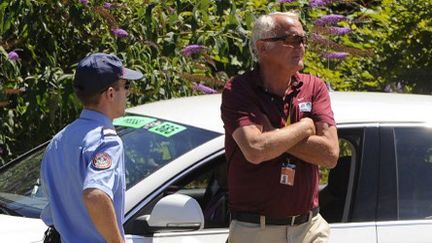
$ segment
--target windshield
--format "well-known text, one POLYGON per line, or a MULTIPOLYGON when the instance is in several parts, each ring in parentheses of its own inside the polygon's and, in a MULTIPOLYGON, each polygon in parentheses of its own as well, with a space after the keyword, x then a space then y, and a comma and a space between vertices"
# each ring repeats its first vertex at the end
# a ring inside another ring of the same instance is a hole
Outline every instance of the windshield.
MULTIPOLYGON (((221 135, 221 134, 214 132, 173 122, 150 117, 129 115, 115 120, 114 124, 123 142, 125 150, 126 182, 126 188, 128 189, 165 165, 198 146, 208 141, 221 135)), ((42 209, 47 203, 43 190, 39 182, 39 170, 45 147, 43 147, 30 155, 22 159, 11 165, 3 167, 0 171, 0 213, 38 218, 42 209)))

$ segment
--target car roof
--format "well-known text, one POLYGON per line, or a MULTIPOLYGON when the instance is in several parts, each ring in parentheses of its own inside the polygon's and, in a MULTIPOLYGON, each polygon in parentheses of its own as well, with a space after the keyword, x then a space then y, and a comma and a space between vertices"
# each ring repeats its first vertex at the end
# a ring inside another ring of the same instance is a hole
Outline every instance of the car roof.
MULTIPOLYGON (((384 123, 417 123, 432 122, 432 96, 428 95, 401 94, 395 93, 358 92, 330 92, 331 102, 337 124, 364 123, 369 123, 373 122, 384 123)), ((223 125, 220 114, 221 94, 213 94, 211 95, 205 95, 177 98, 159 101, 142 105, 127 109, 127 113, 134 114, 151 116, 201 128, 222 133, 224 132, 223 125)))
POLYGON ((330 92, 331 97, 332 107, 335 115, 335 119, 338 124, 351 123, 366 123, 370 122, 387 123, 417 123, 432 122, 432 114, 431 110, 432 106, 432 95, 403 94, 399 93, 356 92, 330 92))
POLYGON ((208 95, 204 95, 187 97, 168 99, 146 104, 127 109, 126 112, 135 114, 151 116, 163 119, 197 127, 221 133, 224 133, 223 124, 220 115, 221 94, 210 94, 208 95))

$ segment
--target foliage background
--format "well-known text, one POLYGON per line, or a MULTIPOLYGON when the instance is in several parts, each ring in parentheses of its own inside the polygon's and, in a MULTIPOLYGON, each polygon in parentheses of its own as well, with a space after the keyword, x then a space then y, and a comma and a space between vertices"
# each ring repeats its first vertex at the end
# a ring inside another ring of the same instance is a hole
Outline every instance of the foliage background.
POLYGON ((338 27, 350 27, 354 32, 341 36, 326 36, 330 41, 326 44, 315 42, 309 43, 305 71, 322 77, 336 90, 413 92, 431 94, 432 59, 432 21, 431 0, 327 0, 330 4, 320 7, 314 7, 306 0, 300 0, 289 3, 261 0, 171 0, 167 1, 151 0, 116 0, 110 9, 104 8, 104 1, 62 0, 0 0, 0 165, 21 153, 45 141, 79 115, 81 107, 74 95, 71 83, 77 62, 90 52, 114 53, 123 59, 127 67, 141 70, 146 76, 146 82, 135 83, 129 100, 130 106, 175 97, 201 94, 193 85, 203 84, 219 91, 229 78, 252 68, 254 64, 248 46, 248 40, 252 23, 259 15, 273 11, 298 10, 307 30, 314 31, 314 21, 325 14, 342 14, 348 19, 338 23, 338 27), (322 58, 322 51, 345 51, 351 54, 345 60, 322 58), (206 47, 199 53, 185 57, 180 50, 191 44, 198 44, 206 47), (125 29, 129 35, 124 38, 113 35, 112 28, 125 29), (18 52, 20 59, 15 61, 8 59, 8 54, 12 51, 18 52))

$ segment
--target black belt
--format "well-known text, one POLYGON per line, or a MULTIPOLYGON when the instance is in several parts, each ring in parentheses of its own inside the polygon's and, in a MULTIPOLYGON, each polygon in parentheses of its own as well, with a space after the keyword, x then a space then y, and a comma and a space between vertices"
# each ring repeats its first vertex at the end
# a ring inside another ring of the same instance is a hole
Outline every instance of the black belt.
POLYGON ((241 212, 232 212, 231 214, 231 218, 239 221, 251 223, 260 224, 262 219, 264 220, 266 225, 288 225, 292 226, 295 225, 299 225, 307 222, 317 215, 319 212, 319 207, 317 207, 304 214, 293 216, 292 216, 285 218, 272 218, 263 216, 258 214, 241 212))

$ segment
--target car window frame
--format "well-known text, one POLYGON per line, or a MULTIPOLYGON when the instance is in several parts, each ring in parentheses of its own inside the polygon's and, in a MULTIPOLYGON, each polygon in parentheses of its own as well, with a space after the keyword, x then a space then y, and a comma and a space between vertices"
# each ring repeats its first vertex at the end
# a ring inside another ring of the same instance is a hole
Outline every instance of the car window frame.
POLYGON ((351 165, 346 199, 341 223, 364 222, 371 222, 375 221, 376 217, 377 192, 378 188, 375 186, 370 186, 378 181, 378 171, 377 171, 379 160, 378 151, 372 152, 378 148, 379 148, 379 123, 348 123, 337 125, 339 137, 349 136, 353 133, 361 133, 360 152, 357 151, 356 157, 353 165, 351 165))
POLYGON ((179 173, 176 174, 162 184, 155 190, 149 194, 144 198, 142 198, 142 201, 136 205, 133 209, 126 213, 125 217, 124 226, 126 226, 133 223, 133 220, 140 216, 141 211, 151 203, 154 204, 159 200, 156 200, 167 188, 176 182, 184 178, 198 170, 204 166, 208 163, 210 163, 221 156, 224 156, 225 151, 223 147, 215 152, 212 153, 204 158, 198 160, 190 166, 186 168, 179 173))
POLYGON ((377 208, 377 221, 402 221, 423 220, 421 219, 399 219, 399 183, 397 155, 396 154, 395 128, 413 127, 424 128, 431 127, 427 123, 419 122, 413 123, 384 123, 380 124, 381 140, 382 141, 380 149, 381 164, 380 168, 380 188, 379 203, 380 207, 377 208), (392 154, 384 152, 391 146, 392 154))

